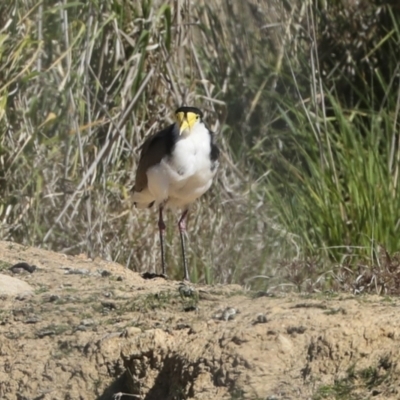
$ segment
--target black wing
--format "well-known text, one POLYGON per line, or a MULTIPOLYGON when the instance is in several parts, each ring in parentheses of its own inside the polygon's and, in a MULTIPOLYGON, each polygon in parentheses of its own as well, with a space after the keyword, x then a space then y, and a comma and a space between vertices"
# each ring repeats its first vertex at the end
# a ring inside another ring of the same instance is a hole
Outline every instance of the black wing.
POLYGON ((153 166, 159 164, 164 157, 171 154, 172 151, 177 139, 177 134, 174 128, 175 124, 172 124, 163 130, 158 132, 147 139, 141 147, 141 153, 139 163, 136 174, 136 178, 134 190, 139 192, 147 187, 147 170, 153 166))

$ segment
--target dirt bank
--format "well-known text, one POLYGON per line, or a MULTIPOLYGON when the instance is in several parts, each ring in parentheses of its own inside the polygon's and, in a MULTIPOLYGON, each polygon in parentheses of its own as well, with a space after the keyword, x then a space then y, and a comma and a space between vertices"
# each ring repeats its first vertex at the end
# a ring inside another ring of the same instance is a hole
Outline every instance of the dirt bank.
POLYGON ((0 241, 0 273, 27 283, 14 292, 11 283, 0 287, 0 400, 113 399, 317 399, 399 399, 399 366, 400 322, 398 298, 323 294, 311 296, 291 295, 275 297, 243 291, 240 286, 204 286, 182 287, 180 283, 161 279, 147 280, 117 264, 80 257, 72 257, 0 241), (117 393, 132 393, 130 397, 117 393))

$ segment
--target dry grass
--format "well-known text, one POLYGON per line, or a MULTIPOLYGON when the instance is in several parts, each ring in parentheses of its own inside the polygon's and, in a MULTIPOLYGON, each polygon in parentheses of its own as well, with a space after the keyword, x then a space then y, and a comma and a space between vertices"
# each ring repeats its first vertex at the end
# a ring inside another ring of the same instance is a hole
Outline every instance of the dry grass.
MULTIPOLYGON (((193 280, 212 282, 239 282, 260 288, 288 286, 301 290, 321 290, 328 287, 352 288, 358 266, 336 260, 332 265, 324 249, 339 244, 347 248, 358 248, 358 238, 347 233, 342 207, 349 205, 342 187, 369 188, 379 174, 369 176, 368 183, 340 172, 331 143, 344 126, 353 138, 359 127, 383 120, 392 141, 390 167, 395 183, 398 177, 397 140, 389 130, 397 126, 398 102, 395 86, 398 47, 397 8, 378 4, 377 0, 365 0, 360 6, 344 0, 329 3, 314 1, 207 1, 173 0, 165 1, 91 0, 85 3, 21 0, 0 5, 0 238, 74 254, 81 253, 117 261, 137 271, 154 270, 160 264, 155 212, 134 210, 130 198, 139 147, 145 138, 170 122, 173 109, 182 104, 201 106, 222 150, 220 171, 212 191, 194 205, 189 219, 190 267, 193 280), (309 201, 312 184, 321 182, 321 177, 328 180, 320 188, 321 210, 309 201), (327 164, 333 175, 325 174, 327 164), (361 26, 370 29, 364 35, 361 26)), ((168 214, 167 255, 171 278, 182 277, 176 222, 177 215, 168 214)), ((366 269, 370 271, 377 266, 373 255, 366 269)), ((354 148, 367 151, 361 139, 354 148)), ((353 202, 355 222, 359 205, 353 202)), ((375 218, 370 218, 372 229, 377 229, 375 218)), ((382 233, 388 220, 382 219, 382 233)), ((375 241, 368 251, 374 254, 375 241)), ((382 243, 392 253, 397 250, 382 243)), ((337 139, 339 150, 344 139, 337 139)), ((387 207, 399 208, 392 201, 387 207)))
MULTIPOLYGON (((252 21, 251 4, 230 10, 230 3, 222 10, 218 2, 160 1, 138 3, 119 0, 107 2, 90 1, 82 5, 48 1, 36 2, 26 0, 2 6, 2 30, 0 36, 0 108, 1 154, 0 159, 2 239, 44 247, 68 253, 85 253, 118 261, 138 271, 153 270, 159 263, 158 240, 154 212, 134 210, 130 201, 138 148, 145 138, 170 122, 173 109, 182 104, 194 104, 205 110, 207 121, 218 134, 218 142, 223 151, 218 181, 211 192, 194 206, 189 222, 191 272, 195 280, 231 282, 265 269, 269 240, 265 238, 268 219, 263 198, 255 196, 250 174, 243 172, 245 145, 241 157, 234 157, 229 141, 236 140, 225 122, 227 111, 226 99, 237 79, 231 68, 239 62, 244 69, 253 62, 254 55, 242 44, 234 49, 234 38, 229 36, 234 28, 233 22, 246 10, 245 20, 252 21)), ((174 215, 169 215, 167 256, 172 276, 180 277, 180 258, 174 215)))

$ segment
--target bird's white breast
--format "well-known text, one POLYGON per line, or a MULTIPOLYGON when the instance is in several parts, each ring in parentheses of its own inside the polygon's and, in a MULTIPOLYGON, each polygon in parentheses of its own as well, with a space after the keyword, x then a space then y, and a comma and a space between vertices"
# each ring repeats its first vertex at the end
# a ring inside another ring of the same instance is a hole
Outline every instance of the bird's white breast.
POLYGON ((211 185, 215 170, 211 171, 211 142, 209 132, 203 123, 198 123, 187 136, 181 136, 175 145, 171 155, 163 159, 160 164, 149 169, 148 174, 148 183, 150 192, 152 192, 157 202, 167 201, 167 205, 174 207, 182 207, 193 202, 208 190, 211 185))
POLYGON ((169 162, 172 168, 173 168, 184 178, 190 177, 199 173, 203 173, 211 167, 210 155, 211 149, 210 137, 208 131, 203 124, 198 124, 189 135, 180 139, 176 144, 169 162))

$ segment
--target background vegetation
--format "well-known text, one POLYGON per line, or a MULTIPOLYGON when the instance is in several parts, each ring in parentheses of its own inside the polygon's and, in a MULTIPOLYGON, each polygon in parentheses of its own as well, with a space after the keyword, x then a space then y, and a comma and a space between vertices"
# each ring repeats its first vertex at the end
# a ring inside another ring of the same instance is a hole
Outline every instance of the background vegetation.
MULTIPOLYGON (((185 103, 202 107, 223 151, 218 179, 211 192, 193 206, 189 222, 191 278, 208 282, 238 282, 269 290, 277 287, 304 290, 338 289, 397 293, 400 280, 397 257, 400 216, 399 179, 400 157, 399 125, 400 89, 400 8, 396 1, 363 0, 309 1, 159 0, 61 1, 5 0, 0 7, 0 238, 73 254, 84 253, 116 261, 138 271, 153 270, 159 263, 156 217, 154 211, 138 211, 132 207, 130 196, 138 154, 137 150, 144 138, 170 122, 173 109, 185 103)), ((171 277, 182 277, 175 215, 171 213, 168 218, 168 261, 171 277)))

